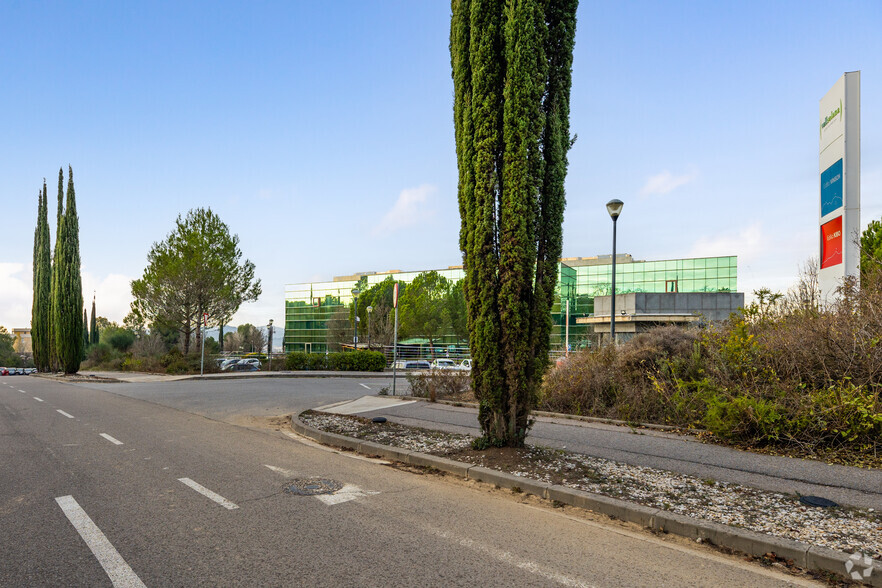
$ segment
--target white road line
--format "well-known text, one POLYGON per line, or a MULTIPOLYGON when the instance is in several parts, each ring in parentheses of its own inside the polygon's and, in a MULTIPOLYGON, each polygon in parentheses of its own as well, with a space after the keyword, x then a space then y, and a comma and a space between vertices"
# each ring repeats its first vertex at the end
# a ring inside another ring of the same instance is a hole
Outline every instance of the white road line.
POLYGON ((366 491, 355 485, 345 484, 343 488, 333 494, 317 495, 314 497, 328 506, 347 502, 362 497, 379 494, 377 491, 366 491))
POLYGON ((28 393, 24 391, 19 389, 18 391, 23 394, 27 394, 28 393))
POLYGON ((121 445, 124 444, 120 441, 109 435, 105 433, 102 433, 99 435, 112 443, 116 445, 121 445))
POLYGON ((293 470, 289 470, 282 468, 266 464, 264 464, 267 468, 271 470, 284 476, 293 478, 298 476, 299 474, 293 470))
POLYGON ((71 419, 75 418, 74 416, 60 409, 57 409, 57 413, 58 412, 64 416, 71 419))
POLYGON ((97 559, 115 587, 138 588, 146 588, 144 584, 109 541, 88 515, 75 500, 72 496, 63 496, 55 499, 71 523, 97 559))
POLYGON ((350 452, 342 452, 315 442, 308 438, 292 432, 284 431, 282 433, 290 438, 308 446, 325 451, 354 459, 362 461, 367 461, 373 463, 385 465, 389 465, 391 462, 385 460, 363 456, 350 452))
POLYGON ((180 478, 179 481, 215 502, 230 510, 236 509, 240 508, 237 505, 210 490, 188 478, 180 478))
POLYGON ((362 383, 360 383, 361 386, 367 389, 370 389, 370 386, 362 383))
POLYGON ((37 397, 33 397, 34 399, 35 400, 39 402, 43 402, 45 401, 37 397))
POLYGON ((427 531, 436 536, 450 541, 475 552, 484 554, 499 561, 564 586, 589 588, 593 586, 576 578, 551 570, 532 561, 521 558, 511 553, 469 538, 436 528, 427 527, 427 531))

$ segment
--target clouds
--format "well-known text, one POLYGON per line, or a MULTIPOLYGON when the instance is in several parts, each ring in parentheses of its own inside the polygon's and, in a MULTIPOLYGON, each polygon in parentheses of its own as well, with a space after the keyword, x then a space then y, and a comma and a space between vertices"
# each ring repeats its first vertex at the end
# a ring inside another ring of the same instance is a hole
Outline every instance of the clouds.
POLYGON ((401 191, 396 201, 370 233, 374 236, 377 236, 394 232, 413 226, 434 215, 434 211, 429 209, 428 205, 431 197, 438 191, 435 185, 424 184, 414 188, 407 188, 401 191))
POLYGON ((736 232, 729 232, 711 236, 705 236, 696 241, 690 252, 689 257, 711 257, 737 255, 739 259, 739 264, 752 261, 769 249, 768 239, 762 232, 760 222, 756 222, 736 232))
POLYGON ((82 271, 82 283, 84 304, 90 314, 93 294, 96 298, 96 311, 98 315, 121 324, 126 315, 130 312, 130 304, 132 300, 130 283, 134 278, 121 274, 109 274, 100 278, 88 272, 82 271))
POLYGON ((673 191, 678 188, 693 182, 698 176, 696 169, 684 174, 676 175, 667 170, 648 178, 640 193, 644 196, 664 195, 673 191))
POLYGON ((32 274, 30 266, 20 263, 0 262, 0 324, 8 329, 30 326, 31 318, 32 288, 32 274))

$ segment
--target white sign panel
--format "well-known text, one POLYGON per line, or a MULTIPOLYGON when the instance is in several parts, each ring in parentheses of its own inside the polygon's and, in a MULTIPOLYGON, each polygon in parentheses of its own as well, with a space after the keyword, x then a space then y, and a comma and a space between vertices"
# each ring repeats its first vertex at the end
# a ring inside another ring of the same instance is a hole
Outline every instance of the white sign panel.
POLYGON ((860 72, 851 72, 843 75, 820 101, 819 142, 819 282, 822 300, 831 300, 836 289, 847 275, 859 278, 860 194, 860 72))

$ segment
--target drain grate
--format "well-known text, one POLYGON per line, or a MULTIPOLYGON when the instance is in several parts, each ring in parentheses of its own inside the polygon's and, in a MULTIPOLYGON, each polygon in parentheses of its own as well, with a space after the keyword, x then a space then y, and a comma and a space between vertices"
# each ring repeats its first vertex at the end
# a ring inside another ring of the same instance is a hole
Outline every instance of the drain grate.
POLYGON ((331 494, 341 489, 344 485, 334 480, 321 478, 308 478, 306 479, 299 479, 285 485, 284 491, 291 494, 307 496, 331 494))

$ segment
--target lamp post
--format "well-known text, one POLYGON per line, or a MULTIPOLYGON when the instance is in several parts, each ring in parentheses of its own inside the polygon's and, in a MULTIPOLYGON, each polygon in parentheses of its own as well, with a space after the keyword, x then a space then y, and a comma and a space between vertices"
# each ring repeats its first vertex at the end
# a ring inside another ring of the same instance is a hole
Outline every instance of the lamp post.
POLYGON ((615 330, 615 313, 616 291, 615 283, 616 257, 616 228, 617 220, 623 208, 623 201, 616 199, 609 201, 606 205, 607 210, 613 222, 613 235, 612 258, 612 281, 611 304, 611 311, 610 315, 611 321, 610 328, 611 340, 614 345, 616 341, 615 330))
POLYGON ((367 309, 368 319, 368 348, 369 352, 372 349, 371 344, 371 320, 372 306, 367 306, 366 311, 367 309))
POLYGON ((269 371, 271 371, 272 361, 272 347, 273 329, 272 324, 273 326, 273 319, 270 319, 268 325, 268 339, 267 352, 269 359, 269 371))
POLYGON ((357 351, 358 349, 358 324, 359 320, 358 311, 358 297, 361 291, 357 288, 353 288, 351 292, 354 297, 354 317, 355 315, 354 324, 355 325, 354 350, 357 351))

